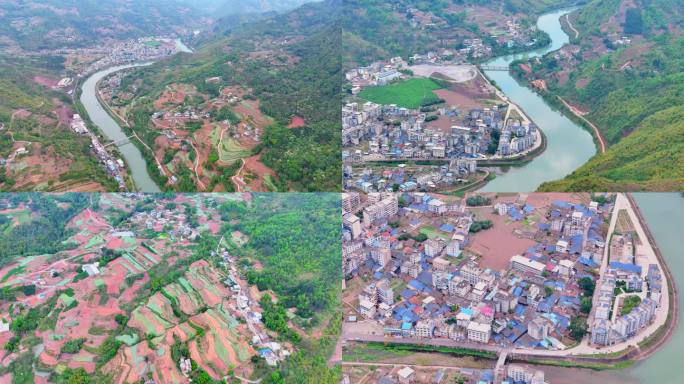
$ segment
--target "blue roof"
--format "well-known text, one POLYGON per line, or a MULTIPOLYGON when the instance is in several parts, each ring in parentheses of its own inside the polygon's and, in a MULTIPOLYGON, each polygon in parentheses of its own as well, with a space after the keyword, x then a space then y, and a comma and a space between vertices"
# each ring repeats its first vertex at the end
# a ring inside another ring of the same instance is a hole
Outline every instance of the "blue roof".
POLYGON ((513 295, 517 297, 521 296, 521 295, 523 291, 522 287, 516 287, 513 291, 513 295))
POLYGON ((412 329, 412 323, 407 322, 403 322, 401 326, 401 329, 404 330, 408 330, 412 329))
POLYGON ((508 211, 508 215, 515 220, 518 221, 523 219, 523 215, 522 214, 517 208, 513 207, 511 207, 508 211))
POLYGON ((609 265, 612 269, 613 268, 625 271, 630 272, 641 274, 642 269, 641 267, 637 265, 624 263, 616 262, 610 262, 609 265))
POLYGON ((554 205, 560 208, 571 208, 572 206, 572 204, 568 202, 559 200, 553 202, 554 205))
POLYGON ((423 271, 418 275, 417 280, 420 282, 426 287, 431 287, 433 283, 432 273, 428 271, 423 271))
POLYGON ((411 280, 408 284, 408 286, 415 288, 417 290, 422 291, 426 288, 424 284, 423 285, 420 281, 413 279, 415 280, 411 280))
POLYGON ((414 296, 416 295, 415 291, 407 288, 401 292, 401 296, 405 299, 409 299, 414 296))
POLYGON ((588 258, 583 257, 579 257, 578 260, 578 262, 582 264, 590 267, 594 267, 598 265, 592 260, 588 258))
POLYGON ((416 204, 414 203, 409 206, 411 209, 423 212, 427 212, 428 208, 427 204, 423 203, 424 204, 416 204))
POLYGON ((455 228, 452 225, 448 224, 444 223, 446 224, 442 224, 439 228, 441 231, 448 232, 453 232, 455 228))

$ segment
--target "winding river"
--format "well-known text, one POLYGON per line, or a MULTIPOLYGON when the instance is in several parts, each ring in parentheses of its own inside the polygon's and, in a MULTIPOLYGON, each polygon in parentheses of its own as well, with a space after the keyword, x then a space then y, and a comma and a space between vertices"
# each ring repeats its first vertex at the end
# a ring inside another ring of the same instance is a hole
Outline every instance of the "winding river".
MULTIPOLYGON (((528 163, 519 167, 513 167, 501 174, 482 188, 482 191, 499 192, 527 192, 536 190, 543 182, 561 179, 589 160, 596 152, 596 147, 589 132, 551 107, 537 94, 530 89, 520 84, 509 72, 499 71, 485 71, 486 75, 498 85, 500 89, 532 119, 546 135, 547 145, 545 152, 528 163)), ((560 18, 575 9, 560 10, 545 14, 538 19, 537 27, 550 35, 552 42, 548 47, 521 54, 496 58, 486 64, 493 66, 509 66, 511 62, 526 57, 537 57, 559 49, 569 42, 569 37, 561 28, 560 18)))
POLYGON ((136 190, 144 192, 158 192, 160 189, 150 176, 147 169, 147 164, 140 151, 131 141, 126 140, 127 135, 114 119, 109 115, 96 96, 98 82, 110 74, 125 69, 145 65, 143 64, 132 64, 112 67, 98 72, 89 77, 82 85, 82 91, 80 99, 92 122, 99 127, 99 128, 110 141, 121 143, 117 147, 119 151, 125 159, 126 163, 129 168, 136 190))
MULTIPOLYGON (((147 164, 138 147, 126 139, 127 135, 115 120, 109 115, 96 96, 98 82, 110 74, 124 69, 148 65, 152 63, 138 63, 111 67, 98 72, 90 76, 83 84, 81 88, 82 91, 80 99, 90 119, 104 134, 112 142, 122 143, 117 146, 119 151, 125 159, 127 165, 130 169, 131 176, 135 185, 137 191, 144 192, 156 192, 161 191, 159 187, 150 176, 147 169, 147 164)), ((176 40, 176 45, 179 51, 184 52, 193 52, 179 40, 176 40)))

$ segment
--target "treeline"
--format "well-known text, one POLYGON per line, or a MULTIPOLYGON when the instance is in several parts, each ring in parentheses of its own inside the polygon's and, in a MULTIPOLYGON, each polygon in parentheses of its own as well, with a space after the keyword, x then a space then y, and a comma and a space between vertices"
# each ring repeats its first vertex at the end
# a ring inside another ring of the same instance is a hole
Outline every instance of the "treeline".
POLYGON ((60 195, 51 195, 36 193, 19 193, 8 195, 0 195, 0 199, 5 196, 14 206, 24 202, 35 215, 30 221, 20 224, 7 231, 0 232, 0 265, 10 262, 13 257, 47 253, 55 253, 69 247, 63 242, 71 235, 71 231, 66 228, 67 223, 78 213, 88 205, 90 200, 90 195, 77 193, 60 195))
POLYGON ((255 194, 251 207, 233 203, 225 204, 220 207, 222 217, 238 217, 239 223, 224 226, 226 231, 238 230, 246 234, 250 239, 246 246, 249 250, 242 250, 246 254, 253 253, 264 268, 259 271, 253 269, 247 272, 247 278, 250 284, 256 284, 260 290, 273 290, 281 303, 287 308, 296 308, 298 316, 305 319, 311 318, 310 325, 316 325, 321 315, 327 313, 338 304, 340 290, 336 281, 341 281, 341 243, 339 229, 341 225, 341 203, 339 194, 328 193, 292 193, 283 195, 263 194, 255 194))

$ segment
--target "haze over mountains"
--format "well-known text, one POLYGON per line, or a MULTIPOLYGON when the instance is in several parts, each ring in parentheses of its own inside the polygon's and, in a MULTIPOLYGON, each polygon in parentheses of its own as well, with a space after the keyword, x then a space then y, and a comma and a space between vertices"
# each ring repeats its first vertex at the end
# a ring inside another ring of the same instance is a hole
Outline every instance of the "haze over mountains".
POLYGON ((257 14, 268 12, 283 12, 310 1, 304 0, 197 0, 118 0, 104 1, 82 0, 31 0, 21 1, 1 0, 0 5, 0 49, 11 50, 36 50, 66 47, 79 47, 91 45, 102 39, 121 39, 148 35, 171 34, 185 35, 196 29, 205 28, 221 17, 246 13, 257 14))

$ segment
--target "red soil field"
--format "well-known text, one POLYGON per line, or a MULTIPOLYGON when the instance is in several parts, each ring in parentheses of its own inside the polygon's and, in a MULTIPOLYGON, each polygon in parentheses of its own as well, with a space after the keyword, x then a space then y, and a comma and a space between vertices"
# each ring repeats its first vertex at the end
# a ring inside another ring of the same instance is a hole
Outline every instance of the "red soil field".
POLYGON ((290 124, 287 127, 291 129, 295 128, 299 128, 305 126, 306 124, 305 120, 301 117, 297 116, 294 116, 291 120, 290 124))
POLYGON ((32 79, 39 84, 49 88, 54 88, 58 86, 59 80, 46 77, 42 76, 36 76, 32 79))

